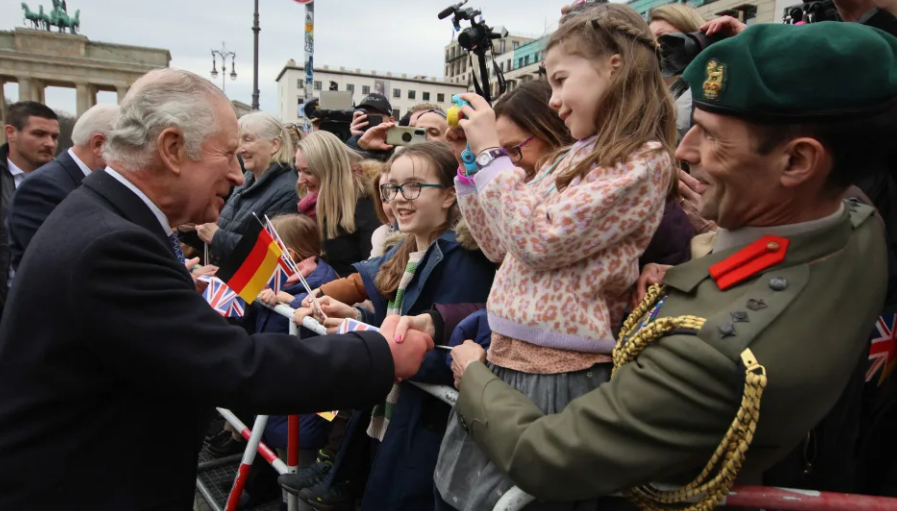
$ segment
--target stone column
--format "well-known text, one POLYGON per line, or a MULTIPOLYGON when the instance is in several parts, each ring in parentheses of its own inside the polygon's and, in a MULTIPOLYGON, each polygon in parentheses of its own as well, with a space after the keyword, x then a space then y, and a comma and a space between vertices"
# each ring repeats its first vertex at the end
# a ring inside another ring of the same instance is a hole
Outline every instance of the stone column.
POLYGON ((117 93, 117 100, 118 104, 121 104, 130 87, 128 86, 118 86, 116 87, 117 93))
POLYGON ((30 78, 24 77, 17 77, 19 92, 19 101, 28 101, 33 100, 32 95, 33 92, 32 81, 30 78))
POLYGON ((90 84, 82 83, 76 83, 76 89, 77 97, 76 116, 79 117, 90 108, 96 104, 96 87, 90 84))
POLYGON ((46 104, 45 95, 45 89, 46 85, 43 81, 36 79, 31 79, 31 100, 46 104))

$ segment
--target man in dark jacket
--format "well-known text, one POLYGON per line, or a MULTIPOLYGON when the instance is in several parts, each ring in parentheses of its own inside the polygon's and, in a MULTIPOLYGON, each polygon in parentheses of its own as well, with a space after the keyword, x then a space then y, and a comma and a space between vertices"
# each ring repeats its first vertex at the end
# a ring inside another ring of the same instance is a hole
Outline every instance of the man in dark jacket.
POLYGON ((26 249, 32 238, 49 215, 81 182, 92 171, 106 166, 102 156, 102 149, 109 132, 118 115, 118 105, 100 104, 91 108, 79 118, 72 130, 73 147, 62 153, 54 160, 41 167, 33 173, 17 188, 8 212, 8 222, 12 271, 17 270, 26 249))
POLYGON ((235 156, 238 140, 236 117, 226 97, 210 81, 186 71, 165 68, 150 72, 135 83, 121 105, 120 119, 110 134, 104 152, 108 168, 92 173, 49 217, 33 239, 20 265, 7 314, 0 324, 0 509, 52 510, 75 506, 81 509, 117 511, 189 509, 193 500, 198 451, 213 406, 240 408, 256 413, 281 414, 366 406, 383 398, 395 379, 415 374, 431 341, 426 336, 396 344, 373 332, 304 340, 277 334, 248 335, 242 328, 230 325, 195 292, 193 281, 177 257, 178 245, 170 226, 215 221, 229 187, 243 182, 235 156), (123 470, 114 453, 127 452, 141 463, 123 470), (161 433, 158 419, 167 424, 161 433))
POLYGON ((8 108, 5 133, 8 143, 0 147, 0 315, 5 306, 10 282, 10 260, 9 237, 7 227, 7 213, 13 194, 27 174, 53 159, 59 134, 59 127, 57 115, 45 105, 30 101, 14 103, 8 108))

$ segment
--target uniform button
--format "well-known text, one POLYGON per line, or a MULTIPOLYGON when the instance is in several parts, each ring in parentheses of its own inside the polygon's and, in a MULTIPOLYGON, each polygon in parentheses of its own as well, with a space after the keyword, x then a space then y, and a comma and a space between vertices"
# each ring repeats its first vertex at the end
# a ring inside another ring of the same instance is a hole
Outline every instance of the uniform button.
POLYGON ((466 431, 468 428, 468 426, 464 417, 462 417, 464 416, 459 414, 459 421, 462 428, 466 431))
POLYGON ((720 333, 723 338, 731 337, 736 335, 736 330, 733 324, 722 324, 717 326, 720 333))
POLYGON ((770 288, 775 291, 782 291, 786 289, 788 285, 787 279, 780 277, 774 277, 770 279, 769 284, 770 288))
POLYGON ((769 252, 775 252, 779 250, 781 245, 777 242, 769 242, 766 247, 769 252))

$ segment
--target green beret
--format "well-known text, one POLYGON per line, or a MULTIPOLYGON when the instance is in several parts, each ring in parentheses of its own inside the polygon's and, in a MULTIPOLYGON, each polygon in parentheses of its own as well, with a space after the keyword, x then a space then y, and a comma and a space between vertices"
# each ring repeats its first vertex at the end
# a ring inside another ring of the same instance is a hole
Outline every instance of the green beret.
POLYGON ((897 38, 879 30, 856 23, 836 22, 821 22, 804 25, 759 24, 751 26, 738 35, 713 44, 699 54, 683 73, 683 77, 690 87, 695 107, 718 114, 738 117, 760 123, 794 124, 808 122, 826 122, 866 117, 880 112, 897 101, 897 38))

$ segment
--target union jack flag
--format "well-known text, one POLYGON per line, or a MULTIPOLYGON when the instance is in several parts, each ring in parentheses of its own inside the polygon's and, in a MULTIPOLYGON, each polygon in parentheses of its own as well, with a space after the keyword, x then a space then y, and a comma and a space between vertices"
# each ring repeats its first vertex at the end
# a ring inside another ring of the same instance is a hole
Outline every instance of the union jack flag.
POLYGON ((224 317, 243 317, 245 310, 245 301, 241 298, 221 280, 215 277, 204 276, 199 279, 209 284, 203 293, 203 297, 212 307, 215 310, 224 317))
POLYGON ((870 382, 876 375, 880 373, 877 386, 882 385, 897 363, 897 329, 894 324, 897 320, 897 314, 884 314, 878 318, 872 335, 869 358, 869 365, 866 375, 866 382, 870 382))
MULTIPOLYGON (((294 273, 290 268, 284 257, 281 257, 272 277, 267 286, 272 289, 275 294, 280 292, 285 287, 288 280, 294 273)), ((285 250, 283 254, 286 254, 285 250)))
POLYGON ((340 334, 344 334, 349 332, 360 331, 379 331, 378 328, 368 324, 351 319, 346 319, 341 323, 337 333, 340 334))

